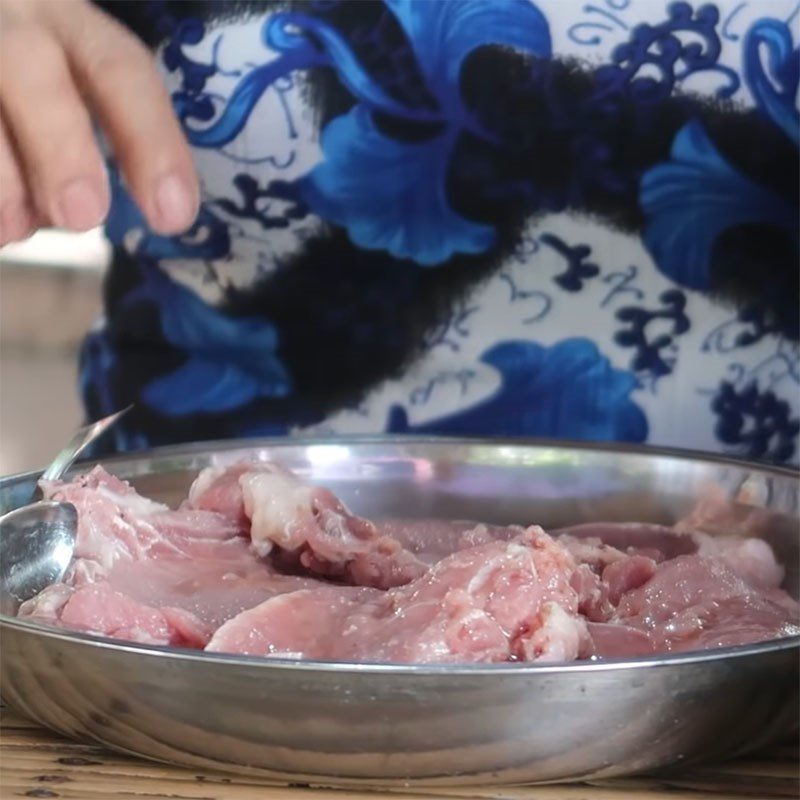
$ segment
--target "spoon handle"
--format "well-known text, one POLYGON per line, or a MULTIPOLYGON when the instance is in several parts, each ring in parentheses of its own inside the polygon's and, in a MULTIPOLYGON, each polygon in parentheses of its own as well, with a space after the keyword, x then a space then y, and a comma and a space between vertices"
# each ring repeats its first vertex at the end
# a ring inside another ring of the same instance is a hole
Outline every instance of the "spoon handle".
POLYGON ((130 406, 122 410, 79 429, 74 435, 69 442, 58 454, 42 475, 42 479, 47 481, 59 479, 88 445, 100 436, 123 415, 130 410, 130 406))

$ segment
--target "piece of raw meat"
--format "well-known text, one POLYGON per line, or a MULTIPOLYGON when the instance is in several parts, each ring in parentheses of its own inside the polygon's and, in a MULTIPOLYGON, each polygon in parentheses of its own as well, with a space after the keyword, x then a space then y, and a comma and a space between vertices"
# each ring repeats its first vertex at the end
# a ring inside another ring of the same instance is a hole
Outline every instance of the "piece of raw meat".
POLYGON ((59 623, 62 609, 73 590, 101 582, 135 603, 188 613, 211 631, 241 611, 280 593, 314 585, 315 581, 280 574, 256 554, 251 546, 248 530, 224 515, 209 510, 186 508, 175 511, 140 496, 127 484, 97 468, 70 484, 52 483, 44 487, 46 496, 73 503, 78 508, 79 518, 76 555, 65 576, 64 583, 49 588, 23 607, 20 614, 46 622, 59 623))
POLYGON ((736 535, 709 535, 700 531, 676 530, 656 525, 632 523, 588 523, 552 533, 571 551, 579 563, 586 564, 599 571, 614 562, 633 555, 641 555, 659 562, 694 553, 719 559, 757 588, 770 589, 780 587, 785 571, 777 561, 770 545, 761 539, 736 535))
POLYGON ((329 587, 283 595, 244 612, 221 627, 206 648, 211 651, 330 660, 412 663, 530 661, 571 661, 589 645, 585 622, 577 613, 578 597, 568 580, 576 565, 567 551, 539 528, 531 528, 512 541, 479 545, 448 556, 411 584, 386 591, 329 587))
POLYGON ((359 586, 386 588, 405 584, 424 573, 427 566, 392 537, 382 534, 372 522, 352 514, 334 494, 326 489, 305 484, 290 472, 273 464, 239 464, 222 471, 215 469, 201 473, 190 492, 190 502, 193 507, 216 511, 232 520, 249 519, 252 544, 261 556, 271 555, 274 562, 286 570, 299 570, 359 586))
MULTIPOLYGON (((389 518, 374 523, 381 535, 392 539, 426 565, 432 564, 464 547, 499 539, 506 540, 518 535, 525 529, 521 526, 498 526, 482 525, 475 522, 434 519, 414 520, 389 518)), ((214 511, 236 523, 249 527, 250 519, 245 509, 244 491, 239 479, 249 473, 265 472, 282 474, 298 484, 296 477, 272 464, 260 462, 241 462, 228 467, 210 467, 203 470, 192 484, 185 507, 214 511)), ((270 516, 282 516, 280 527, 292 524, 293 509, 290 505, 287 515, 285 506, 277 515, 274 508, 270 508, 270 516)), ((298 498, 301 513, 305 514, 309 504, 308 487, 304 487, 298 498)), ((282 531, 267 537, 263 548, 268 551, 275 539, 281 539, 282 531)))
POLYGON ((785 570, 777 561, 770 545, 761 539, 718 536, 713 537, 702 533, 696 533, 692 536, 699 542, 698 551, 700 555, 718 559, 743 578, 753 587, 761 589, 777 589, 784 579, 785 570))
POLYGON ((45 498, 74 504, 78 512, 78 527, 75 548, 75 557, 94 563, 95 578, 99 576, 119 562, 130 562, 152 557, 214 555, 230 548, 237 538, 244 536, 248 532, 217 513, 199 510, 176 512, 163 505, 142 497, 129 485, 112 476, 99 466, 70 483, 50 482, 42 485, 45 498))
POLYGON ((212 630, 193 615, 185 610, 167 607, 157 608, 140 603, 113 589, 107 581, 101 581, 75 589, 59 584, 60 588, 49 587, 36 598, 22 605, 18 616, 39 619, 74 630, 147 644, 203 648, 210 638, 212 630))
POLYGON ((142 498, 126 484, 110 475, 100 467, 70 483, 55 482, 42 484, 44 498, 73 504, 78 512, 78 524, 75 552, 76 557, 91 560, 105 570, 121 559, 132 560, 143 557, 152 543, 160 538, 157 532, 150 527, 140 525, 140 518, 153 513, 160 513, 168 511, 167 507, 142 498))
POLYGON ((596 657, 640 656, 667 651, 729 646, 782 636, 796 630, 800 610, 786 593, 778 590, 784 573, 768 544, 759 539, 717 536, 647 525, 598 523, 578 526, 562 531, 557 539, 568 548, 579 564, 571 580, 579 596, 579 610, 586 618, 596 657))
POLYGON ((43 623, 54 624, 58 622, 60 612, 75 591, 73 587, 64 583, 55 583, 45 588, 34 597, 22 603, 16 615, 21 618, 30 618, 43 623))
POLYGON ((619 601, 613 620, 646 633, 653 643, 655 651, 664 652, 721 647, 772 639, 799 633, 800 606, 781 591, 779 599, 759 591, 720 560, 699 555, 678 557, 662 564, 646 583, 624 594, 619 601))
POLYGON ((615 608, 625 593, 644 584, 653 577, 657 570, 657 562, 646 556, 639 555, 623 556, 604 565, 593 567, 589 562, 579 563, 571 577, 571 584, 577 593, 579 600, 579 610, 589 621, 599 623, 607 622, 613 617, 615 608))
MULTIPOLYGON (((234 524, 249 528, 250 520, 245 511, 243 493, 239 480, 242 475, 260 468, 258 462, 243 462, 227 467, 207 467, 201 471, 191 485, 184 507, 216 512, 225 517, 234 524)), ((263 469, 270 469, 272 465, 263 465, 263 469)))
POLYGON ((322 585, 317 580, 280 574, 242 542, 238 548, 216 553, 213 557, 161 557, 118 563, 109 570, 96 571, 94 562, 79 558, 73 563, 65 578, 65 583, 53 584, 23 606, 18 614, 52 624, 60 623, 60 611, 75 589, 102 582, 133 601, 161 609, 170 608, 186 611, 212 631, 241 612, 277 595, 322 585))

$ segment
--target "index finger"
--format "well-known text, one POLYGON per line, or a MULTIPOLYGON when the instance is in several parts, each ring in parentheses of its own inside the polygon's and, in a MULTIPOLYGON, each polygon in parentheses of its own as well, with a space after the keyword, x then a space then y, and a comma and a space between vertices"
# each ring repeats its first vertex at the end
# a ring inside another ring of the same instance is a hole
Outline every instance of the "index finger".
POLYGON ((189 228, 196 218, 199 206, 199 187, 190 150, 173 110, 169 96, 155 66, 152 54, 128 31, 101 11, 87 5, 80 14, 57 13, 56 26, 63 41, 78 83, 88 97, 111 144, 133 196, 152 228, 161 234, 177 234, 189 228))

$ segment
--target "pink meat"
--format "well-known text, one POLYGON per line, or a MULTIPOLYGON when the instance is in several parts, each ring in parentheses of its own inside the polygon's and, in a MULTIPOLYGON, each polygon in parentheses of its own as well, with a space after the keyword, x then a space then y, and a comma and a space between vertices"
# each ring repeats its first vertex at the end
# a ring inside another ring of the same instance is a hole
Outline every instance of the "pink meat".
POLYGON ((140 525, 140 519, 150 514, 165 512, 168 508, 140 497, 126 484, 111 476, 100 467, 96 467, 93 471, 71 483, 52 483, 42 485, 45 498, 73 504, 78 512, 78 526, 75 553, 78 558, 90 559, 106 570, 119 560, 133 560, 144 557, 150 545, 161 538, 150 525, 140 525))
POLYGON ((76 589, 100 583, 109 586, 132 601, 167 611, 186 612, 193 622, 198 619, 206 629, 213 630, 244 610, 280 594, 319 586, 319 580, 283 575, 277 572, 251 551, 246 542, 241 540, 238 546, 216 551, 211 557, 161 557, 118 563, 109 570, 97 571, 95 562, 79 559, 74 562, 66 577, 67 584, 56 584, 48 588, 20 608, 20 616, 34 617, 42 622, 58 623, 60 610, 76 589))
MULTIPOLYGON (((241 526, 250 527, 250 516, 246 509, 242 477, 253 474, 281 475, 296 492, 297 506, 286 510, 261 497, 264 510, 259 519, 268 516, 273 523, 268 531, 260 524, 255 537, 264 539, 263 552, 269 551, 272 545, 280 543, 287 527, 295 528, 295 514, 303 515, 308 523, 307 513, 314 500, 309 497, 306 490, 316 493, 323 505, 340 502, 324 490, 312 490, 299 482, 293 474, 274 465, 261 462, 242 462, 229 467, 210 467, 203 470, 192 485, 185 507, 217 512, 241 526)), ((518 535, 525 529, 520 526, 507 527, 482 525, 474 522, 433 519, 398 519, 382 519, 375 523, 380 535, 394 541, 426 565, 432 564, 464 547, 499 539, 506 540, 518 535)), ((286 542, 288 549, 298 548, 303 542, 294 539, 286 542)), ((361 524, 372 525, 365 520, 360 520, 361 524)), ((312 518, 309 525, 316 527, 312 518)))
POLYGON ((533 528, 511 542, 494 542, 463 550, 440 561, 427 574, 408 585, 386 591, 327 587, 283 595, 242 613, 219 628, 206 649, 211 651, 332 660, 409 663, 526 661, 567 661, 575 659, 589 643, 584 621, 577 613, 577 595, 568 582, 575 563, 567 551, 539 529, 533 528))
POLYGON ((656 647, 652 638, 644 631, 619 623, 588 622, 587 627, 591 642, 591 655, 596 658, 622 658, 641 657, 653 655, 656 651, 656 647))
POLYGON ((71 629, 147 644, 183 646, 201 648, 209 641, 211 631, 188 612, 169 608, 159 609, 138 602, 114 590, 107 582, 99 582, 81 588, 75 591, 60 610, 59 617, 60 624, 71 629))
POLYGON ((234 523, 223 515, 210 511, 202 510, 182 509, 178 511, 168 511, 155 513, 148 517, 149 521, 169 540, 179 544, 187 539, 196 540, 226 541, 240 537, 249 537, 249 524, 239 525, 234 523))
POLYGON ((753 587, 761 589, 774 589, 780 586, 784 578, 785 570, 777 561, 771 547, 761 539, 718 536, 714 537, 699 533, 693 534, 699 543, 699 554, 719 559, 748 582, 753 587))
MULTIPOLYGON (((75 559, 59 589, 52 586, 19 612, 46 622, 58 622, 59 611, 73 590, 101 582, 135 603, 163 609, 175 626, 194 630, 198 620, 204 629, 212 630, 243 610, 278 594, 311 585, 313 581, 278 574, 253 551, 244 529, 224 515, 213 511, 189 508, 174 511, 141 497, 127 484, 98 468, 71 484, 51 484, 46 487, 49 496, 74 503, 79 511, 79 525, 75 559)), ((185 640, 197 643, 201 636, 186 633, 185 640)), ((115 635, 121 638, 125 628, 120 627, 115 635)), ((139 629, 132 623, 130 631, 139 629)))
POLYGON ((128 484, 119 480, 100 467, 68 484, 57 482, 42 485, 45 498, 72 503, 78 511, 78 527, 75 551, 76 557, 92 563, 95 579, 119 563, 128 563, 153 557, 209 555, 229 548, 229 542, 246 533, 220 514, 198 510, 176 512, 141 496, 128 484))
POLYGON ((256 464, 245 462, 227 468, 211 467, 202 470, 190 488, 185 507, 216 512, 230 520, 234 524, 249 528, 249 518, 245 511, 243 494, 239 479, 243 475, 257 468, 256 464))
POLYGON ((376 524, 381 534, 393 539, 427 565, 431 565, 452 554, 466 548, 494 541, 507 541, 520 535, 525 529, 521 526, 496 526, 467 521, 454 521, 438 519, 427 519, 417 520, 411 519, 392 518, 379 520, 376 524))
POLYGON ((600 575, 587 564, 578 564, 571 577, 570 582, 578 597, 578 610, 588 621, 597 622, 605 622, 610 618, 614 610, 609 599, 608 587, 603 582, 600 575))
POLYGON ((777 561, 770 545, 761 539, 719 535, 713 536, 697 531, 682 530, 678 531, 660 526, 634 523, 588 523, 553 533, 567 547, 579 563, 588 565, 598 573, 611 564, 636 554, 660 562, 695 553, 719 559, 757 588, 769 589, 780 587, 785 571, 777 561))
POLYGON ((213 628, 206 624, 195 615, 181 608, 175 608, 166 606, 159 608, 170 631, 170 644, 187 648, 200 649, 205 647, 213 633, 213 628))
POLYGON ((672 528, 654 524, 636 523, 586 523, 554 531, 552 534, 564 542, 579 561, 596 566, 604 566, 625 555, 642 555, 652 558, 658 562, 698 551, 698 542, 691 533, 677 531, 672 528))
POLYGON ((602 582, 607 588, 609 602, 614 606, 618 605, 623 595, 632 590, 640 587, 649 581, 657 572, 657 564, 653 559, 639 555, 633 555, 610 564, 604 568, 602 575, 602 582))
POLYGON ((263 556, 271 554, 274 561, 286 570, 300 570, 357 585, 385 588, 404 584, 422 575, 427 567, 392 537, 383 535, 371 521, 353 515, 333 493, 325 489, 304 484, 291 473, 273 464, 239 464, 223 472, 202 472, 190 493, 190 502, 193 507, 216 511, 234 519, 243 515, 250 520, 250 536, 256 551, 263 556))
POLYGON ((21 618, 29 618, 43 623, 54 624, 58 622, 61 610, 74 593, 74 588, 63 583, 56 583, 47 587, 32 598, 22 603, 16 615, 21 618))
POLYGON ((561 534, 556 537, 560 543, 568 549, 578 564, 584 565, 589 569, 599 575, 602 574, 603 568, 627 557, 625 552, 605 543, 597 537, 575 537, 570 534, 561 534))
POLYGON ((280 574, 246 548, 237 556, 225 559, 211 558, 191 559, 162 559, 139 562, 113 569, 108 575, 108 582, 117 590, 138 601, 159 607, 170 606, 188 611, 213 630, 241 612, 280 594, 319 586, 320 582, 314 579, 280 574))
POLYGON ((653 642, 656 652, 677 651, 736 645, 776 638, 799 632, 800 607, 784 593, 780 603, 755 589, 719 559, 697 556, 680 556, 661 565, 652 578, 643 585, 624 594, 620 600, 614 621, 645 632, 653 642))
MULTIPOLYGON (((625 593, 641 586, 653 577, 657 570, 657 564, 653 559, 640 555, 625 556, 621 554, 619 558, 609 561, 604 567, 602 562, 593 567, 594 559, 589 562, 579 563, 571 578, 571 584, 577 593, 579 600, 579 612, 592 622, 603 623, 612 618, 615 608, 625 593)), ((583 548, 578 548, 577 553, 583 553, 583 548)), ((576 550, 568 548, 574 556, 576 550)), ((563 543, 563 539, 557 540, 563 543)))

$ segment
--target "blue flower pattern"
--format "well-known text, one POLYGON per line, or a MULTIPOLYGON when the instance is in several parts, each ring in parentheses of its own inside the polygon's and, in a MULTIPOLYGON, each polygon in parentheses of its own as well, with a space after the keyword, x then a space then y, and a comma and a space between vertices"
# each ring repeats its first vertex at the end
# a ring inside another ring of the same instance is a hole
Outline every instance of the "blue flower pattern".
POLYGON ((273 327, 257 318, 234 319, 223 314, 174 282, 167 280, 155 269, 148 269, 145 283, 140 292, 133 292, 128 299, 132 304, 146 298, 154 301, 159 309, 164 338, 174 347, 185 353, 187 358, 183 366, 146 386, 142 394, 142 400, 168 416, 178 416, 194 412, 217 412, 232 411, 261 396, 280 397, 287 395, 291 387, 290 379, 276 354, 277 336, 273 327))
MULTIPOLYGON (((255 221, 265 232, 284 228, 310 215, 345 232, 358 249, 391 255, 400 269, 437 270, 458 256, 479 257, 496 247, 498 234, 493 224, 466 216, 454 206, 451 179, 456 150, 465 137, 490 149, 508 147, 465 103, 461 83, 465 62, 482 47, 508 48, 535 62, 554 58, 548 15, 530 0, 382 0, 402 32, 421 81, 418 91, 404 96, 381 81, 352 42, 323 14, 276 10, 259 23, 268 58, 245 69, 230 95, 221 98, 208 88, 222 68, 188 53, 210 35, 200 20, 173 21, 158 2, 152 11, 169 37, 161 54, 165 68, 180 80, 172 99, 193 148, 220 151, 241 136, 265 92, 319 67, 332 71, 352 99, 347 110, 329 119, 320 132, 320 160, 297 179, 259 183, 241 169, 233 181, 233 198, 209 197, 193 229, 182 237, 162 237, 150 232, 115 169, 111 170, 112 210, 106 230, 112 242, 135 257, 139 278, 122 302, 124 309, 154 308, 162 341, 180 359, 143 386, 138 400, 165 419, 237 413, 260 402, 293 398, 293 374, 281 358, 281 332, 268 318, 229 313, 209 303, 166 272, 171 262, 209 263, 227 257, 236 231, 229 219, 255 221), (411 137, 394 134, 397 123, 419 133, 411 137), (273 199, 286 204, 282 212, 264 210, 273 199)), ((667 160, 644 169, 638 183, 642 243, 664 282, 658 292, 645 288, 642 265, 608 263, 588 244, 546 227, 522 240, 517 268, 502 268, 494 278, 526 338, 500 335, 480 351, 470 322, 485 313, 479 295, 455 305, 450 319, 426 336, 427 352, 462 360, 385 404, 382 430, 644 442, 652 435, 646 394, 656 395, 680 360, 713 353, 733 360, 724 380, 697 390, 713 419, 718 448, 739 455, 789 463, 797 460, 798 408, 785 401, 786 386, 800 387, 794 346, 754 307, 713 328, 695 352, 684 352, 696 326, 686 299, 712 288, 711 262, 719 237, 740 224, 766 224, 785 232, 798 246, 798 208, 727 161, 700 119, 691 119, 676 133, 667 160), (612 335, 607 345, 580 336, 543 336, 549 322, 591 291, 612 335), (747 369, 737 360, 748 347, 774 348, 757 368, 747 369), (435 411, 437 391, 458 386, 461 403, 435 411), (499 385, 487 395, 476 390, 481 368, 498 376, 499 385), (534 269, 546 253, 561 264, 547 282, 534 269)), ((736 35, 734 13, 722 20, 716 6, 670 3, 663 23, 629 25, 630 0, 602 0, 565 31, 576 47, 602 47, 607 38, 626 37, 595 71, 589 111, 607 115, 626 103, 650 106, 673 96, 696 74, 716 75, 719 99, 737 98, 746 87, 760 113, 799 147, 800 121, 796 100, 800 78, 800 55, 789 21, 762 17, 736 35), (721 61, 722 41, 741 41, 741 70, 721 61)), ((117 344, 108 330, 98 329, 87 338, 82 361, 82 386, 98 408, 109 410, 119 405, 110 377, 119 369, 117 344)), ((576 140, 587 156, 575 156, 609 192, 625 185, 600 144, 576 140)), ((274 435, 289 432, 285 423, 267 417, 239 425, 238 435, 274 435)), ((148 437, 133 431, 119 433, 118 448, 145 447, 148 437)), ((352 414, 367 419, 371 412, 362 404, 352 414)), ((537 186, 522 193, 537 198, 537 186)))
POLYGON ((772 193, 733 170, 719 154, 700 124, 692 122, 679 132, 673 145, 671 162, 652 168, 642 179, 641 204, 647 218, 644 241, 659 268, 680 285, 699 290, 708 290, 710 286, 709 268, 714 244, 720 234, 738 224, 763 222, 788 230, 796 240, 798 234, 797 211, 772 193))
POLYGON ((778 125, 795 144, 800 144, 800 112, 795 105, 800 79, 800 48, 794 45, 792 31, 787 22, 773 19, 763 19, 754 24, 746 36, 744 66, 745 76, 758 104, 771 119, 778 125), (769 68, 764 67, 760 50, 765 47, 769 55, 769 68))
POLYGON ((354 242, 365 249, 385 249, 395 257, 412 259, 423 267, 439 265, 454 253, 481 253, 493 243, 494 233, 490 227, 461 218, 449 205, 446 185, 452 150, 462 129, 487 138, 461 102, 459 80, 463 61, 475 50, 485 45, 508 46, 539 57, 549 57, 551 47, 547 22, 539 10, 527 0, 503 0, 500 13, 494 0, 462 0, 456 3, 421 0, 388 0, 387 4, 408 36, 427 87, 436 101, 437 110, 424 114, 424 120, 440 123, 443 130, 421 143, 398 142, 383 134, 375 124, 374 113, 382 110, 402 119, 420 120, 419 109, 378 102, 365 92, 358 95, 359 103, 347 114, 330 122, 323 134, 322 144, 325 160, 300 184, 307 203, 319 216, 346 228, 354 242))
POLYGON ((642 442, 647 438, 647 418, 630 396, 639 383, 630 372, 614 369, 592 341, 585 339, 567 339, 549 348, 532 341, 507 341, 493 347, 481 357, 481 361, 497 369, 502 374, 502 386, 491 398, 461 413, 438 421, 433 425, 410 426, 404 409, 396 406, 391 412, 388 427, 389 432, 439 433, 453 435, 484 435, 549 437, 578 440, 642 442))
MULTIPOLYGON (((153 305, 157 310, 165 343, 183 354, 183 365, 145 385, 141 393, 140 400, 169 418, 195 413, 216 413, 234 411, 259 397, 284 397, 291 391, 291 380, 276 353, 278 336, 272 326, 257 318, 233 318, 224 314, 166 276, 157 266, 146 260, 139 263, 143 281, 125 297, 125 306, 135 312, 144 304, 153 305)), ((115 363, 112 346, 106 331, 92 333, 84 347, 82 362, 83 381, 87 383, 94 381, 104 388, 115 363)), ((114 408, 115 402, 105 391, 102 404, 108 409, 114 408)))

